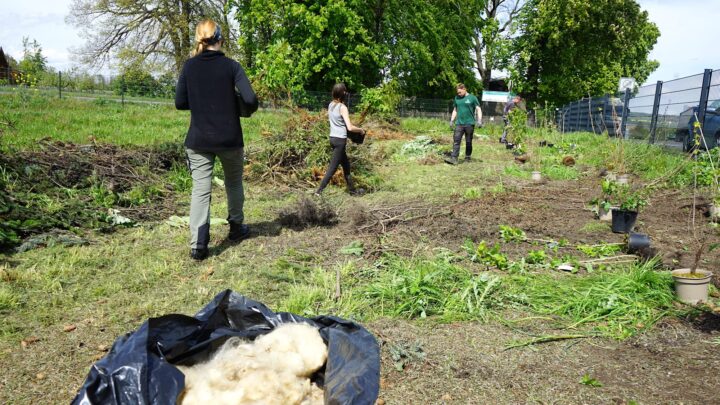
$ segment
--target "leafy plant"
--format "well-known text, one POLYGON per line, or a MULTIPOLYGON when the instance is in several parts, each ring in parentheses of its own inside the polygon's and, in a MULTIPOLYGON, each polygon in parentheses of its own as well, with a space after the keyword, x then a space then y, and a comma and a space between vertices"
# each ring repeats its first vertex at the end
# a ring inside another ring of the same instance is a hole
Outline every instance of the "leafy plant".
POLYGON ((527 257, 525 259, 527 263, 532 264, 541 264, 545 263, 548 258, 547 253, 543 250, 534 250, 529 252, 527 257))
POLYGON ((389 346, 390 356, 397 371, 403 371, 407 364, 415 361, 419 361, 421 362, 425 360, 426 354, 423 349, 421 343, 417 342, 411 345, 405 344, 394 344, 389 346))
POLYGON ((584 374, 580 382, 580 384, 581 384, 593 387, 601 387, 604 385, 597 380, 597 379, 590 377, 590 375, 588 374, 584 374))
POLYGON ((368 88, 361 90, 361 101, 358 108, 365 113, 376 114, 384 118, 393 118, 397 114, 397 110, 402 100, 402 95, 400 90, 399 83, 395 80, 393 80, 374 88, 368 88))
POLYGON ((434 140, 430 137, 425 135, 414 137, 416 138, 403 144, 398 153, 400 155, 406 157, 422 157, 434 151, 436 149, 434 140))
POLYGON ((481 196, 481 192, 479 188, 477 187, 470 187, 465 190, 463 197, 466 200, 472 200, 477 199, 481 196))
POLYGON ((363 243, 359 241, 353 241, 348 245, 342 248, 338 251, 342 254, 349 255, 361 256, 364 252, 363 243))
POLYGON ((500 236, 503 241, 507 243, 512 242, 521 242, 526 240, 526 236, 525 232, 521 229, 510 226, 504 225, 499 226, 500 232, 500 236))
POLYGON ((595 258, 606 257, 611 256, 620 251, 621 251, 621 244, 611 243, 606 244, 588 245, 581 245, 577 246, 577 249, 585 254, 590 257, 595 258))
POLYGON ((502 270, 508 268, 509 262, 508 257, 504 254, 500 252, 500 247, 497 243, 492 247, 488 247, 485 241, 483 240, 476 246, 470 241, 466 241, 464 247, 470 256, 470 260, 484 265, 489 269, 491 267, 495 267, 502 270))
POLYGON ((632 190, 628 185, 624 184, 620 186, 618 197, 618 202, 621 210, 638 211, 638 212, 648 205, 647 194, 646 196, 647 191, 643 189, 632 190))
POLYGON ((519 108, 515 108, 509 112, 508 117, 509 121, 508 132, 509 137, 516 148, 521 146, 525 141, 529 131, 527 124, 527 112, 519 108))
POLYGON ((613 199, 617 197, 619 189, 619 184, 615 181, 606 178, 601 181, 602 195, 591 200, 590 204, 595 207, 599 210, 609 211, 613 205, 613 199))

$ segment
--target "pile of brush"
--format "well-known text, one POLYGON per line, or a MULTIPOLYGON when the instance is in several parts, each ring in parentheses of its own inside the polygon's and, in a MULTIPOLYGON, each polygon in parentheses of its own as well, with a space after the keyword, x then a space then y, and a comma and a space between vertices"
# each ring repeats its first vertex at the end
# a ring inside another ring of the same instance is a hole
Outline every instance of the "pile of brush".
MULTIPOLYGON (((277 183, 285 185, 316 187, 323 176, 331 157, 332 149, 328 141, 329 131, 329 124, 326 112, 312 113, 302 109, 294 109, 290 117, 282 127, 264 134, 263 141, 259 149, 249 150, 247 156, 249 162, 245 169, 247 180, 277 183)), ((351 163, 352 175, 358 188, 373 189, 374 166, 378 161, 378 157, 372 155, 372 149, 369 144, 355 145, 348 141, 347 152, 351 163)), ((345 186, 340 168, 331 181, 331 184, 345 186)), ((368 138, 373 139, 373 130, 368 133, 368 138)), ((360 125, 358 121, 353 123, 360 125)))
POLYGON ((291 323, 279 326, 271 332, 258 338, 252 343, 239 338, 231 338, 221 347, 209 361, 189 367, 177 366, 185 376, 185 388, 177 404, 187 405, 230 404, 305 405, 324 404, 324 391, 311 381, 311 376, 324 365, 328 355, 327 348, 317 329, 307 324, 291 323))

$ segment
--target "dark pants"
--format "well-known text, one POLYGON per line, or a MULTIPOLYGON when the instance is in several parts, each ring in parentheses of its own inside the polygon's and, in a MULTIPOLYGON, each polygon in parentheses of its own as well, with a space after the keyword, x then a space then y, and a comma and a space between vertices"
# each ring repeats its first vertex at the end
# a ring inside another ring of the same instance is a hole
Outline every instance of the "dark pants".
POLYGON ((509 124, 509 120, 507 116, 503 116, 504 127, 503 132, 501 138, 501 142, 506 142, 507 140, 507 128, 509 124))
POLYGON ((350 164, 346 152, 346 144, 347 140, 343 138, 330 137, 330 143, 333 149, 331 160, 326 173, 322 180, 317 192, 321 193, 327 185, 337 169, 341 164, 343 171, 344 177, 346 181, 348 190, 352 191, 354 189, 350 175, 350 164))
POLYGON ((460 145, 464 134, 465 138, 465 156, 470 157, 472 153, 472 144, 474 129, 474 125, 457 125, 454 130, 453 139, 454 142, 453 147, 452 158, 458 158, 460 149, 460 145))

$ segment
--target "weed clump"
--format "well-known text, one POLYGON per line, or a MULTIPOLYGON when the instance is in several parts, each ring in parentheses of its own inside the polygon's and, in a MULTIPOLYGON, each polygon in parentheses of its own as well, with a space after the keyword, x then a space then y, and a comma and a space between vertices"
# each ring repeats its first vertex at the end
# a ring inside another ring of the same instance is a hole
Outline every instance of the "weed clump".
POLYGON ((347 211, 347 215, 350 219, 352 225, 357 228, 367 224, 371 222, 375 218, 370 214, 368 205, 358 202, 351 204, 347 211))
POLYGON ((597 273, 584 277, 576 277, 560 282, 555 278, 543 275, 533 276, 517 276, 511 284, 516 292, 510 296, 536 313, 558 316, 568 323, 568 328, 575 328, 585 325, 593 325, 598 334, 617 339, 627 338, 651 326, 661 318, 672 311, 674 298, 672 290, 672 281, 669 275, 655 271, 656 261, 649 261, 642 264, 636 264, 625 270, 597 273))
POLYGON ((113 223, 107 209, 118 208, 135 219, 148 220, 164 218, 174 211, 172 199, 164 198, 175 189, 165 177, 171 171, 182 167, 185 155, 181 144, 164 144, 153 147, 121 147, 113 145, 96 143, 82 145, 45 139, 33 150, 0 152, 0 249, 6 250, 17 245, 26 237, 43 233, 55 229, 65 230, 84 229, 112 229, 113 223))
MULTIPOLYGON (((246 172, 249 180, 275 181, 284 184, 305 185, 309 182, 319 182, 330 160, 332 149, 328 142, 329 126, 326 114, 309 112, 301 109, 296 109, 293 114, 281 128, 265 135, 263 148, 250 156, 250 162, 246 172)), ((355 146, 349 142, 347 152, 351 162, 352 174, 355 185, 370 190, 376 189, 379 184, 378 178, 374 173, 374 162, 368 145, 355 146)), ((333 184, 342 185, 345 181, 338 175, 334 179, 333 184)))
POLYGON ((309 198, 302 196, 293 205, 281 209, 278 215, 278 220, 284 226, 296 230, 300 230, 314 226, 331 226, 336 224, 338 220, 336 212, 327 202, 323 201, 318 203, 309 198))

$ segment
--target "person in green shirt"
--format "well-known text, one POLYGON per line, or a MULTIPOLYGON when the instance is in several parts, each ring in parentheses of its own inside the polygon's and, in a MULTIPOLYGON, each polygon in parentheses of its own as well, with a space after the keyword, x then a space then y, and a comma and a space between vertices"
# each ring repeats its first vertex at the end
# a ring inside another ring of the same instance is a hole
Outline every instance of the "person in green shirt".
POLYGON ((464 84, 460 83, 456 86, 457 96, 453 99, 454 107, 450 121, 450 125, 453 130, 453 150, 450 158, 445 159, 446 162, 455 165, 458 161, 460 146, 463 136, 465 137, 465 162, 470 161, 472 152, 472 142, 475 125, 482 126, 482 113, 478 99, 473 95, 468 93, 464 84))

